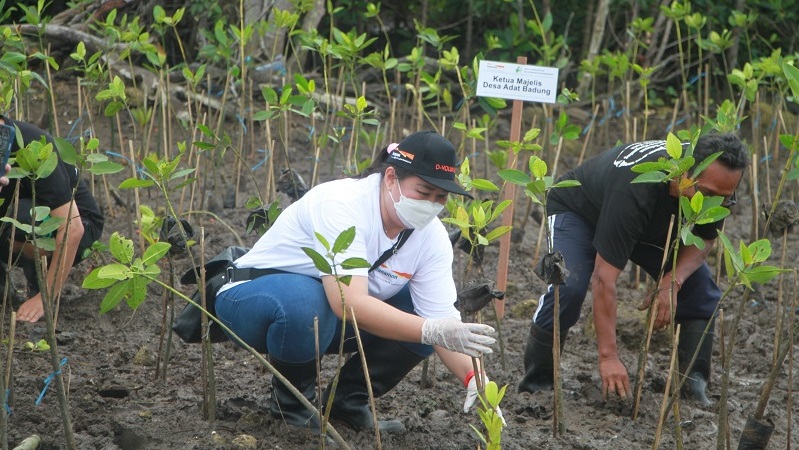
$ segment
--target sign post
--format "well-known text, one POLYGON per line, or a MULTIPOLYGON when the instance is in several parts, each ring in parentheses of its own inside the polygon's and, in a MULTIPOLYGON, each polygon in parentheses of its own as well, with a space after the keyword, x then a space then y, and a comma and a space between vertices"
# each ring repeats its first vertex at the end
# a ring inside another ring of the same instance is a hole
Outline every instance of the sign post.
MULTIPOLYGON (((538 66, 526 65, 527 57, 519 56, 516 64, 484 60, 480 61, 476 95, 484 97, 495 97, 513 100, 510 133, 510 142, 517 142, 521 141, 521 129, 522 109, 524 101, 555 103, 557 94, 558 69, 538 66)), ((511 233, 507 233, 500 238, 500 247, 497 271, 496 290, 506 292, 511 233)), ((515 184, 506 183, 502 201, 511 200, 510 205, 503 211, 502 226, 513 226, 515 184)), ((504 317, 505 300, 494 303, 498 321, 504 317)), ((514 152, 508 165, 509 169, 516 169, 518 154, 514 152)))

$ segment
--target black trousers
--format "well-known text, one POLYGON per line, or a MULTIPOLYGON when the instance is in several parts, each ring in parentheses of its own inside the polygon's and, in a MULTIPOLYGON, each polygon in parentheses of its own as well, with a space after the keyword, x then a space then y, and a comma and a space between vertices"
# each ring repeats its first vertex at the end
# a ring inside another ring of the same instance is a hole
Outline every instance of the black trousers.
MULTIPOLYGON (((559 213, 549 217, 553 250, 562 252, 569 275, 563 285, 559 287, 560 323, 563 330, 567 330, 578 321, 595 265, 596 251, 593 246, 594 227, 576 214, 572 213, 559 213)), ((707 319, 711 318, 720 299, 721 293, 713 278, 713 274, 707 264, 703 265, 684 281, 678 293, 675 315, 676 320, 707 319)), ((637 264, 653 278, 657 277, 660 271, 664 248, 646 244, 639 244, 634 247, 630 260, 637 264)), ((536 325, 547 330, 553 330, 554 289, 551 284, 541 299, 532 320, 536 325)), ((666 273, 671 270, 671 262, 666 264, 666 273)), ((640 302, 644 299, 634 299, 640 302)))

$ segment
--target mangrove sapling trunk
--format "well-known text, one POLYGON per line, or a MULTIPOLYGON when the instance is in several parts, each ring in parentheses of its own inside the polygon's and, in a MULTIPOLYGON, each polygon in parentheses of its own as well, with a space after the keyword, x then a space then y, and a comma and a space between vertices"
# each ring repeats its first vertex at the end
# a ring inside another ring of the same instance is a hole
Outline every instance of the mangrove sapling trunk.
POLYGON ((719 404, 719 417, 717 437, 717 450, 725 450, 725 437, 728 432, 727 426, 728 414, 728 405, 730 373, 732 357, 735 349, 735 342, 739 325, 745 306, 749 299, 752 289, 746 288, 738 305, 736 306, 735 315, 730 331, 726 351, 723 355, 724 356, 722 370, 721 393, 719 404))
POLYGON ((61 369, 61 362, 59 357, 50 292, 44 273, 47 267, 46 257, 39 258, 39 248, 34 246, 34 253, 36 256, 34 263, 36 267, 37 276, 39 284, 47 331, 47 339, 50 349, 51 364, 53 368, 53 373, 59 406, 63 424, 67 448, 71 450, 76 450, 77 447, 73 431, 69 409, 63 377, 61 369))
POLYGON ((563 398, 561 381, 560 360, 560 351, 561 347, 560 336, 561 336, 560 325, 559 284, 554 284, 554 296, 553 333, 553 346, 552 350, 553 364, 553 388, 554 392, 553 399, 553 436, 556 437, 563 435, 565 431, 565 427, 564 416, 562 408, 563 398))
POLYGON ((375 435, 376 449, 382 449, 382 445, 380 435, 379 422, 376 410, 372 386, 367 365, 366 355, 365 354, 354 310, 350 307, 350 313, 352 317, 352 322, 357 345, 366 383, 368 398, 373 420, 373 427, 375 435))
POLYGON ((677 369, 677 349, 679 341, 679 333, 680 325, 677 325, 673 340, 673 349, 670 361, 669 369, 666 381, 666 385, 664 391, 661 406, 660 414, 654 438, 652 449, 657 450, 658 448, 662 433, 662 429, 666 418, 669 405, 670 389, 673 374, 677 369))
MULTIPOLYGON (((158 348, 154 373, 154 378, 158 380, 159 376, 166 381, 167 366, 170 350, 172 333, 168 331, 168 324, 173 323, 174 317, 173 309, 174 299, 171 291, 165 289, 162 301, 162 317, 158 348), (167 318, 168 310, 170 313, 169 321, 167 318)), ((169 271, 169 283, 174 286, 175 285, 174 268, 173 262, 171 256, 167 256, 169 271)))
MULTIPOLYGON (((202 363, 204 378, 204 398, 203 411, 205 419, 212 422, 216 419, 216 400, 215 377, 213 362, 213 348, 210 336, 210 325, 207 314, 201 315, 202 343, 203 350, 202 355, 202 363)), ((200 282, 198 286, 200 292, 201 304, 204 311, 207 307, 206 296, 206 277, 204 251, 204 227, 200 227, 200 282)))

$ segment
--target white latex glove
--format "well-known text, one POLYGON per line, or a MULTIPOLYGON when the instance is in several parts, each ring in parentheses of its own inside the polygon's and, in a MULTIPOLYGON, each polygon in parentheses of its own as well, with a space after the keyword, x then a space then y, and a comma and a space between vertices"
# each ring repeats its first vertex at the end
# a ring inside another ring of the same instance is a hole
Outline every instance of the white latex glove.
POLYGON ((437 345, 452 351, 459 352, 474 357, 478 357, 482 354, 493 353, 489 345, 495 344, 496 340, 488 335, 496 333, 493 328, 485 324, 465 323, 453 317, 438 319, 427 319, 422 326, 421 343, 429 345, 437 345))
MULTIPOLYGON (((470 371, 466 378, 465 382, 467 389, 466 397, 463 408, 464 412, 468 412, 474 404, 478 396, 476 378, 473 371, 470 371)), ((496 407, 495 411, 499 418, 501 419, 503 426, 507 426, 506 420, 505 420, 500 408, 496 407)), ((488 377, 484 375, 483 387, 490 381, 488 377)))

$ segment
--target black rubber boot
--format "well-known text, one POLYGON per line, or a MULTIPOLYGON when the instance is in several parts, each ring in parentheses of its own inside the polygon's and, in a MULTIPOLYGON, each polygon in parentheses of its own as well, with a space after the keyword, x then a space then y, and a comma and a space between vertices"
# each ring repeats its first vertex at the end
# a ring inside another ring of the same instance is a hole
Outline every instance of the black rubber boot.
MULTIPOLYGON (((287 424, 292 426, 311 429, 315 431, 320 430, 319 418, 305 407, 277 378, 273 376, 272 385, 272 393, 269 406, 270 412, 273 417, 283 420, 287 424)), ((315 361, 304 363, 285 363, 270 357, 270 363, 303 394, 308 401, 314 404, 316 397, 316 365, 315 361)))
MULTIPOLYGON (((356 431, 374 428, 373 417, 369 403, 369 398, 360 353, 354 353, 342 367, 330 413, 330 419, 340 421, 356 431)), ((426 358, 404 348, 398 342, 382 339, 378 339, 364 347, 373 394, 376 399, 385 394, 395 387, 413 368, 426 358)), ((398 420, 378 421, 380 431, 393 432, 404 430, 404 425, 398 420)), ((326 406, 332 386, 328 385, 323 396, 326 406)))
POLYGON ((679 369, 682 374, 688 374, 682 390, 684 395, 698 402, 704 406, 712 405, 706 394, 706 388, 710 379, 711 361, 714 333, 714 324, 712 324, 700 346, 700 341, 709 320, 699 320, 688 320, 679 322, 680 326, 680 334, 678 348, 679 369), (687 372, 686 369, 698 347, 699 351, 694 365, 687 372))
MULTIPOLYGON (((525 373, 518 387, 518 392, 534 392, 553 389, 553 380, 554 368, 552 352, 553 350, 553 333, 538 326, 533 322, 528 336, 524 359, 524 363, 525 373)), ((563 347, 568 331, 561 333, 561 354, 563 347)))
MULTIPOLYGON (((40 292, 36 270, 33 260, 22 258, 20 262, 24 274, 26 278, 27 284, 27 291, 28 299, 36 295, 40 292)), ((46 274, 46 268, 45 271, 46 274)))

